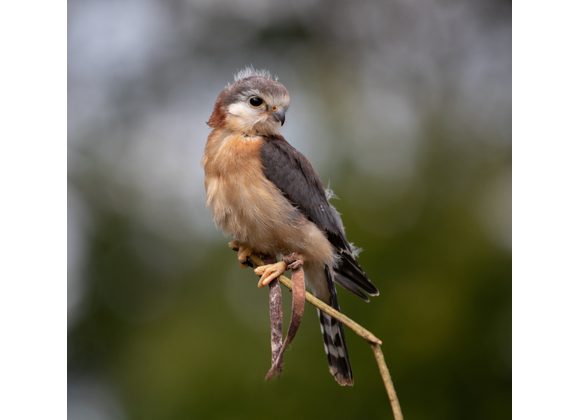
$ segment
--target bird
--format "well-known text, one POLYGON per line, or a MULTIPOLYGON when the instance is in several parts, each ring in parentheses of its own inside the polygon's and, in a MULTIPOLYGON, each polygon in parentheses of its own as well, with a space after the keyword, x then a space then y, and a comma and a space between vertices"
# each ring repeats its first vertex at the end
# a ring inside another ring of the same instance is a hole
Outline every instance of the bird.
MULTIPOLYGON (((280 133, 290 102, 289 90, 268 71, 246 67, 235 75, 233 83, 227 85, 218 95, 207 124, 212 129, 207 139, 202 162, 205 176, 206 203, 212 213, 215 224, 234 239, 229 244, 237 253, 238 260, 244 265, 252 254, 270 256, 275 262, 255 268, 256 273, 261 276, 257 287, 263 287, 284 273, 291 264, 300 263, 304 271, 306 287, 315 296, 340 311, 335 282, 367 302, 370 296, 377 296, 379 292, 357 261, 358 249, 347 240, 341 216, 330 202, 330 195, 308 159, 288 142, 280 133)), ((325 313, 318 311, 324 346, 330 372, 339 385, 352 386, 354 381, 342 324, 325 313)))

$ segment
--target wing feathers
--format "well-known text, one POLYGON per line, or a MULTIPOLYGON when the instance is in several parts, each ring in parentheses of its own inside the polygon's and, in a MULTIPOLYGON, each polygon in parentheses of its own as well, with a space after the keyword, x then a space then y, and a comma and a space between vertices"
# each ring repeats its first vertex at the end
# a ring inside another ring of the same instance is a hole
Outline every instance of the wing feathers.
POLYGON ((366 274, 350 253, 344 251, 340 253, 340 259, 335 270, 338 273, 347 278, 371 296, 377 296, 379 293, 378 289, 370 282, 366 274))
POLYGON ((344 287, 363 299, 368 300, 367 294, 372 296, 378 294, 378 290, 370 281, 357 262, 350 244, 347 240, 341 219, 337 211, 328 201, 322 182, 306 158, 294 148, 280 135, 266 136, 261 151, 261 157, 264 174, 282 193, 282 194, 325 234, 330 243, 334 246, 338 259, 334 269, 337 275, 335 280, 344 287))
POLYGON ((357 296, 363 300, 368 303, 370 300, 368 294, 361 288, 356 284, 349 279, 338 272, 334 270, 334 281, 357 296))

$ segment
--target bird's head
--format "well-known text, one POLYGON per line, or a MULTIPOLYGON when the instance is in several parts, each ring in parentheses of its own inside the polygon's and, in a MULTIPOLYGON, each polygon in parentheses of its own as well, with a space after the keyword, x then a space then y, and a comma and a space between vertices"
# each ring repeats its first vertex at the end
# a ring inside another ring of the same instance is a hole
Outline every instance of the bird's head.
POLYGON ((219 95, 216 101, 213 112, 208 122, 209 126, 213 128, 225 128, 249 134, 276 134, 285 121, 285 114, 289 106, 290 99, 287 89, 266 71, 247 68, 238 73, 233 84, 227 86, 219 95))

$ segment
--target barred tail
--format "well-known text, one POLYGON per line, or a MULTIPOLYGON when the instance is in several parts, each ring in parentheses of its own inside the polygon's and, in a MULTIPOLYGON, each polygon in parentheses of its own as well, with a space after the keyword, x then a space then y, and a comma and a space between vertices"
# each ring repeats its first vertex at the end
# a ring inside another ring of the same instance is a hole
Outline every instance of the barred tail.
MULTIPOLYGON (((324 346, 329 366, 330 372, 338 383, 343 386, 352 386, 354 382, 347 349, 343 327, 341 323, 328 315, 318 310, 319 319, 324 342, 324 346)), ((340 310, 338 303, 336 292, 332 278, 331 271, 325 266, 326 275, 330 294, 330 305, 335 309, 340 310)))

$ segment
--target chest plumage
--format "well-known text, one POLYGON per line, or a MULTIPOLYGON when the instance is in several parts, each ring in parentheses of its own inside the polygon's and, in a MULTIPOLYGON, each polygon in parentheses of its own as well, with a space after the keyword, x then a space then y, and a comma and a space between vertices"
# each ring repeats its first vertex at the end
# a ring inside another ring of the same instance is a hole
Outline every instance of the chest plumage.
POLYGON ((239 241, 248 245, 259 252, 272 255, 309 249, 317 242, 326 239, 282 194, 277 187, 264 176, 262 166, 260 150, 264 142, 263 138, 228 133, 217 130, 209 136, 204 162, 207 203, 212 212, 216 225, 239 241))

